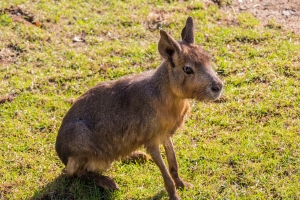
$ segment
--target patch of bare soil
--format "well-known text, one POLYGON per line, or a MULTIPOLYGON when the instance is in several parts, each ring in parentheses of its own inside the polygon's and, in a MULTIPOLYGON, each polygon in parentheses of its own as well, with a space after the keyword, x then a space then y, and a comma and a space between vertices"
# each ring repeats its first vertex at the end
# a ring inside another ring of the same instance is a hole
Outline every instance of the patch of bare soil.
POLYGON ((300 35, 300 0, 232 0, 232 4, 223 7, 227 13, 235 15, 241 12, 250 12, 261 21, 263 25, 268 25, 272 21, 283 26, 284 29, 293 31, 295 33, 300 35))
POLYGON ((11 48, 4 48, 0 50, 0 63, 3 64, 8 64, 12 62, 15 62, 17 55, 11 48))
POLYGON ((155 30, 160 28, 164 25, 167 25, 168 21, 169 17, 170 19, 170 14, 164 11, 153 11, 148 14, 147 19, 144 25, 145 25, 146 29, 147 28, 151 31, 155 31, 155 30))
POLYGON ((5 199, 6 195, 7 193, 8 195, 11 191, 13 187, 13 184, 3 183, 4 184, 0 184, 0 199, 5 199))
POLYGON ((2 9, 4 10, 0 10, 0 12, 8 13, 12 18, 12 20, 18 22, 28 25, 32 25, 41 26, 41 23, 37 20, 35 18, 32 14, 26 11, 25 11, 19 7, 15 7, 11 6, 13 7, 2 9))
POLYGON ((0 50, 0 64, 9 64, 15 62, 17 62, 16 61, 18 57, 23 51, 20 47, 16 45, 11 44, 7 46, 7 47, 0 50))
POLYGON ((15 98, 15 96, 11 95, 6 95, 1 97, 0 98, 0 104, 2 104, 6 102, 12 102, 15 98))

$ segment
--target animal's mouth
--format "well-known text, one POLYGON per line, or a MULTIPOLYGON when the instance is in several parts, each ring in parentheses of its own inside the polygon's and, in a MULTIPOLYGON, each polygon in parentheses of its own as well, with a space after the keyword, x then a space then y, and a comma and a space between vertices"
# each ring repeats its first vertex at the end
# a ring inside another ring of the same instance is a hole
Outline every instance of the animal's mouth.
POLYGON ((213 91, 209 88, 208 90, 207 88, 205 92, 202 92, 197 94, 195 99, 199 101, 206 102, 215 101, 219 99, 222 93, 222 89, 221 89, 217 91, 213 91))

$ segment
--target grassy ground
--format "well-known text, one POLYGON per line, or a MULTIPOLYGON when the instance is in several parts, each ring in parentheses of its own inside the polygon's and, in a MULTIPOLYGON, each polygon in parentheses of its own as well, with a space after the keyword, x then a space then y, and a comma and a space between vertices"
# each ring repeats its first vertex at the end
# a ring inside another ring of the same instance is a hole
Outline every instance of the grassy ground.
POLYGON ((111 193, 97 188, 93 183, 76 179, 70 180, 60 174, 63 167, 54 150, 55 138, 63 116, 70 107, 73 100, 97 82, 106 81, 156 68, 162 61, 157 51, 158 29, 162 28, 178 39, 187 16, 192 16, 197 23, 196 41, 212 54, 214 67, 225 83, 225 90, 222 98, 216 103, 203 103, 192 101, 193 106, 186 121, 186 125, 174 138, 181 174, 183 178, 194 185, 193 189, 178 192, 182 199, 298 199, 300 195, 300 129, 299 125, 300 111, 300 37, 283 30, 272 21, 265 28, 251 14, 241 13, 230 19, 216 4, 199 1, 171 2, 157 0, 145 1, 100 1, 96 0, 52 1, 6 0, 0 2, 0 173, 0 199, 167 199, 161 176, 153 161, 142 165, 118 162, 106 173, 116 180, 120 187, 119 191, 111 193))

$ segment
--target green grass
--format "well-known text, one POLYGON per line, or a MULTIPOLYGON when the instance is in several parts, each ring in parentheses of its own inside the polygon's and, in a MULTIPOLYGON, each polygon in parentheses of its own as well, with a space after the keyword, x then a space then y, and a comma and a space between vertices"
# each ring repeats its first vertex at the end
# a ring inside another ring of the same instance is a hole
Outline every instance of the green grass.
POLYGON ((192 16, 196 22, 196 42, 211 53, 214 63, 214 67, 226 85, 223 96, 218 103, 203 103, 192 101, 193 106, 187 118, 185 127, 177 132, 174 139, 181 175, 185 180, 193 184, 195 188, 178 192, 182 199, 298 199, 300 184, 300 105, 300 37, 275 26, 262 26, 256 18, 247 13, 241 13, 233 20, 215 5, 199 1, 171 2, 155 0, 149 1, 99 1, 95 0, 53 1, 5 0, 0 2, 0 99, 11 98, 0 102, 0 199, 167 199, 160 172, 152 161, 142 165, 116 162, 106 174, 112 177, 120 185, 120 190, 112 193, 99 189, 92 183, 77 179, 68 179, 60 174, 63 167, 54 150, 55 138, 63 116, 70 107, 72 101, 89 88, 99 82, 117 79, 122 76, 139 73, 146 70, 155 68, 162 62, 156 47, 159 37, 158 29, 162 28, 178 39, 187 16, 192 16), (11 6, 19 6, 23 12, 23 21, 16 20, 5 9, 11 6), (84 42, 72 42, 75 36, 82 38, 84 42), (34 15, 35 25, 25 20, 34 15))

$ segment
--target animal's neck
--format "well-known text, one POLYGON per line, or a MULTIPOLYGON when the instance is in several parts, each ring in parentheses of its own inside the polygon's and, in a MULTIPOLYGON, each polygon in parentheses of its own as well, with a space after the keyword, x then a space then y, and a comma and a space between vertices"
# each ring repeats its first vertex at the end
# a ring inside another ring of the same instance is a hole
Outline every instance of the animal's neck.
POLYGON ((179 107, 184 104, 187 103, 188 100, 177 96, 173 91, 171 87, 170 82, 168 70, 168 65, 167 61, 164 61, 154 73, 152 77, 151 84, 159 94, 160 98, 160 101, 166 105, 168 107, 172 107, 174 106, 179 107))
POLYGON ((163 131, 167 132, 174 135, 175 130, 183 124, 184 117, 189 109, 189 105, 188 100, 177 96, 173 91, 171 87, 169 78, 168 67, 165 61, 154 73, 151 79, 151 86, 155 92, 157 97, 158 97, 154 103, 154 108, 156 109, 158 118, 163 131))

